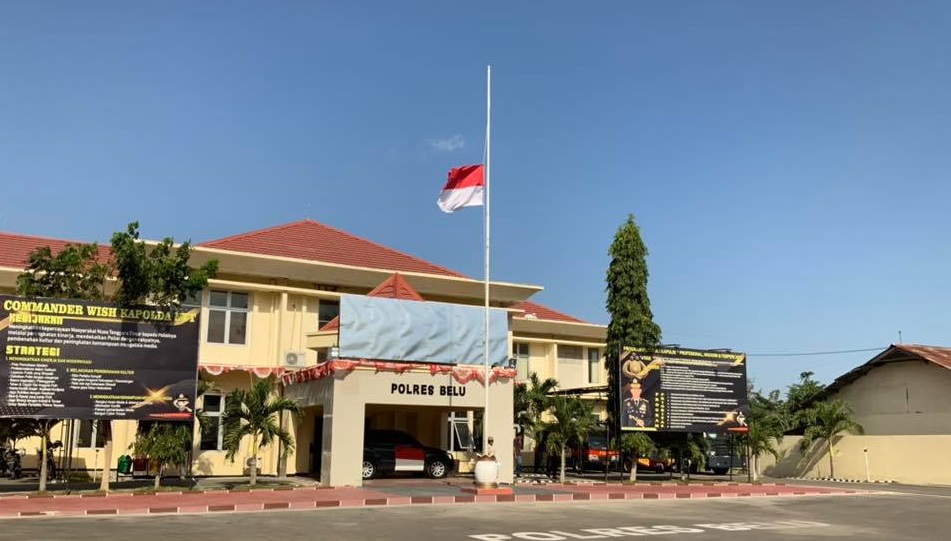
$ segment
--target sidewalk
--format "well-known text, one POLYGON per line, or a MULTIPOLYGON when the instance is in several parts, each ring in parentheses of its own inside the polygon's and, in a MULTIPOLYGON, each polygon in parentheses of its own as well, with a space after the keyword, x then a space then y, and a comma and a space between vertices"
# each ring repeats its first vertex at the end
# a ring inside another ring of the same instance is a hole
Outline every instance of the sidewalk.
POLYGON ((115 492, 107 494, 9 495, 0 496, 0 518, 102 515, 141 515, 189 513, 242 512, 275 510, 398 505, 524 502, 558 502, 604 500, 767 497, 819 495, 871 494, 875 491, 801 485, 736 483, 607 485, 594 483, 582 484, 516 485, 512 495, 476 495, 464 493, 461 489, 472 486, 470 479, 454 478, 443 482, 415 479, 374 480, 364 487, 283 487, 248 490, 205 490, 162 492, 154 494, 115 492))

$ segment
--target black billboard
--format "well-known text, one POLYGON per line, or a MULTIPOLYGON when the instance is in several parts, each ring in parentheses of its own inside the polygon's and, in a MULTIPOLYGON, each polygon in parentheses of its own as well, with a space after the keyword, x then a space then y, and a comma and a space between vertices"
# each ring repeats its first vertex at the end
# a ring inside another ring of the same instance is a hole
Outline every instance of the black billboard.
POLYGON ((196 394, 199 330, 198 309, 179 311, 150 307, 124 308, 105 302, 19 297, 0 295, 0 417, 22 417, 64 419, 124 419, 187 420, 192 418, 196 394))
POLYGON ((633 348, 625 348, 619 363, 619 377, 621 404, 621 429, 633 431, 682 432, 746 432, 749 412, 745 353, 662 347, 649 352, 633 348))

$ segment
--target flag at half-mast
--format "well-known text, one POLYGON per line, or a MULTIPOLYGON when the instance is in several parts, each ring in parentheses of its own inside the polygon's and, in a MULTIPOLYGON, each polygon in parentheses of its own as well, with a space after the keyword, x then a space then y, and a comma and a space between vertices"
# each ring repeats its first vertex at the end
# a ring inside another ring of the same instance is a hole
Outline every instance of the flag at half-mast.
POLYGON ((465 207, 484 205, 485 179, 485 167, 482 163, 477 165, 467 165, 451 169, 448 174, 447 182, 441 192, 437 202, 439 207, 443 212, 450 213, 465 207))

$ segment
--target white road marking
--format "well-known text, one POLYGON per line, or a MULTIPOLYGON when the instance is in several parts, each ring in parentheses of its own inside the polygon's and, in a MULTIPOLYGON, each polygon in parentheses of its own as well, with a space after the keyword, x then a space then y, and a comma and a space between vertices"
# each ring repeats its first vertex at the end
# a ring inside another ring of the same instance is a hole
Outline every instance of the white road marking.
POLYGON ((560 530, 515 532, 508 534, 491 533, 470 535, 468 537, 482 541, 507 541, 514 540, 539 541, 561 541, 599 539, 651 535, 662 535, 696 533, 706 533, 712 531, 722 531, 739 532, 759 530, 798 529, 827 527, 832 525, 827 523, 801 520, 782 520, 784 521, 758 522, 705 523, 680 526, 676 525, 630 526, 582 529, 570 532, 560 530))

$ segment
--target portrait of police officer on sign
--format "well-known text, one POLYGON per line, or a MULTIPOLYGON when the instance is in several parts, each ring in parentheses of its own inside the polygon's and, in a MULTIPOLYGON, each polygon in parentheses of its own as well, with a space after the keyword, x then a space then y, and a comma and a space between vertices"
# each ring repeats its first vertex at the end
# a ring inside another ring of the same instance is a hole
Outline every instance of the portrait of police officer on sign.
POLYGON ((650 395, 643 395, 644 380, 652 371, 660 369, 663 364, 663 360, 657 359, 646 363, 632 355, 624 359, 621 366, 623 390, 622 401, 622 426, 630 428, 653 428, 655 423, 654 414, 654 405, 650 395))

